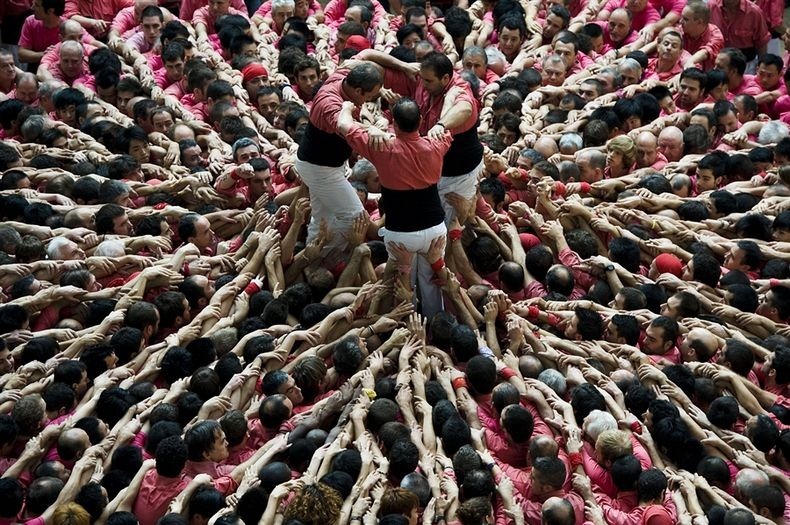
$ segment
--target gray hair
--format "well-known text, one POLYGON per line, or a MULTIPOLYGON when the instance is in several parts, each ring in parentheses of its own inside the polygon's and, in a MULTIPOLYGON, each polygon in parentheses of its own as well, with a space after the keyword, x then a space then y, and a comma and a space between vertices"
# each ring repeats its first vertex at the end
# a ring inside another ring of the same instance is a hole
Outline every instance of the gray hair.
POLYGON ((377 171, 374 165, 369 160, 362 158, 357 161, 351 169, 351 173, 349 177, 349 181, 354 182, 365 182, 369 175, 377 171))
POLYGON ((222 328, 214 332, 210 337, 213 343, 218 356, 222 356, 231 351, 238 341, 237 331, 236 327, 228 327, 222 328))
POLYGON ((758 143, 764 145, 779 143, 783 138, 790 136, 790 131, 785 123, 781 121, 772 121, 765 124, 764 125, 758 135, 758 143))
POLYGON ((66 87, 65 83, 59 80, 48 80, 40 83, 38 89, 38 93, 39 97, 51 97, 55 92, 61 88, 66 87))
POLYGON ((639 63, 635 59, 631 58, 625 58, 620 61, 619 68, 621 70, 629 70, 641 74, 643 69, 639 63))
POLYGON ((556 369, 549 368, 542 371, 538 376, 538 380, 550 387, 555 393, 561 397, 565 394, 567 387, 565 376, 556 369))
POLYGON ((47 255, 50 260, 60 260, 60 253, 62 249, 69 245, 72 241, 67 238, 63 236, 59 236, 52 239, 47 245, 46 250, 47 255))
POLYGON ((592 410, 584 420, 584 427, 586 432, 593 441, 597 441, 599 435, 605 431, 617 429, 617 422, 613 415, 608 412, 597 410, 592 410))
POLYGON ((106 240, 99 244, 95 250, 93 255, 107 257, 121 257, 126 254, 124 242, 120 240, 106 240))
POLYGON ((37 141, 41 134, 46 129, 47 119, 44 115, 32 115, 26 119, 20 128, 20 132, 25 142, 33 142, 37 141))
POLYGON ((565 133, 560 137, 559 142, 559 146, 561 150, 565 146, 574 148, 576 152, 583 147, 583 139, 579 134, 575 133, 565 133))
POLYGON ((487 50, 482 48, 478 46, 472 46, 465 48, 461 58, 465 58, 471 56, 480 56, 484 58, 487 65, 488 57, 487 50))
POLYGON ((272 0, 271 7, 272 12, 285 7, 291 8, 295 8, 295 0, 272 0))

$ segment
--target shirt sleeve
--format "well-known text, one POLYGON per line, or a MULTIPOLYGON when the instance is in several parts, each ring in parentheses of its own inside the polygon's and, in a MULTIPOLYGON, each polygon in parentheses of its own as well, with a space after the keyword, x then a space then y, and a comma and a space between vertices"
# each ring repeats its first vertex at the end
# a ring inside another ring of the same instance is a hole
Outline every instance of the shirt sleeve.
POLYGON ((331 0, 326 6, 324 11, 326 23, 333 26, 341 20, 342 20, 346 9, 346 2, 343 0, 331 0))
POLYGON ((392 90, 402 96, 413 98, 416 85, 416 82, 404 73, 389 69, 385 69, 383 84, 387 88, 392 90))
POLYGON ((32 23, 34 19, 32 15, 26 18, 21 29, 20 37, 18 43, 19 47, 26 49, 32 49, 33 41, 34 37, 33 32, 32 23))
POLYGON ((78 0, 66 0, 64 12, 62 16, 67 19, 80 14, 80 10, 78 4, 78 0))

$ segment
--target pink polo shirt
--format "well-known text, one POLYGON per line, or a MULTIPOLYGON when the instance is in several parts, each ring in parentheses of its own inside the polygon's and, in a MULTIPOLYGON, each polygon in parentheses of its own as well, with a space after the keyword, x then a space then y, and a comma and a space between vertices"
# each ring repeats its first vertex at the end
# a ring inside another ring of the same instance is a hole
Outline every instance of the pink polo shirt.
MULTIPOLYGON (((632 12, 632 30, 637 32, 646 26, 660 20, 661 16, 656 8, 652 5, 649 2, 641 12, 632 12)), ((609 0, 602 9, 611 12, 619 8, 627 8, 628 0, 609 0)))
POLYGON ((736 14, 726 13, 723 7, 723 0, 710 0, 708 4, 711 14, 710 22, 720 28, 724 37, 725 46, 742 49, 749 48, 760 48, 766 45, 771 38, 765 16, 758 6, 747 0, 741 0, 736 14))

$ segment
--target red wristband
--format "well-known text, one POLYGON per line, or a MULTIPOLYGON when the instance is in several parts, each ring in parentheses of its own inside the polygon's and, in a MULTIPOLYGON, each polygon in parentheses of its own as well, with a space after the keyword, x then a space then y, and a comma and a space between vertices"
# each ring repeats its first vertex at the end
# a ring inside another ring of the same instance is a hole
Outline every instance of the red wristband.
POLYGON ((556 315, 548 312, 547 317, 547 321, 550 325, 555 326, 560 323, 560 318, 556 315))
POLYGON ((462 232, 460 229, 455 229, 449 231, 448 235, 451 241, 457 241, 461 238, 462 232))
POLYGON ((246 286, 245 291, 245 293, 250 296, 254 295, 255 294, 260 291, 260 287, 257 283, 253 282, 251 282, 246 286))
POLYGON ((634 421, 630 426, 631 431, 636 434, 641 434, 642 430, 642 426, 641 425, 638 421, 634 421))
POLYGON ((506 367, 501 370, 500 374, 506 381, 513 377, 517 375, 517 373, 513 370, 510 368, 506 367))
POLYGON ((234 169, 230 174, 230 176, 233 180, 238 181, 242 180, 242 178, 236 173, 236 169, 234 169))
POLYGON ((457 377, 451 381, 451 384, 454 390, 458 390, 460 388, 467 388, 467 383, 465 377, 457 377))
POLYGON ((540 311, 538 307, 533 305, 528 307, 528 311, 527 316, 528 319, 536 319, 539 315, 540 311))
POLYGON ((579 466, 583 465, 583 461, 582 454, 579 452, 572 452, 574 453, 569 453, 569 460, 572 468, 574 469, 579 466))
POLYGON ((554 183, 554 195, 560 197, 564 197, 566 193, 566 188, 565 184, 559 181, 558 181, 554 183))
POLYGON ((581 182, 580 185, 580 193, 584 193, 586 194, 590 192, 591 190, 591 186, 589 183, 585 182, 581 182))
POLYGON ((442 257, 438 259, 438 260, 431 264, 431 267, 435 274, 436 273, 437 273, 445 267, 445 262, 442 257))
POLYGON ((182 272, 185 277, 191 276, 190 275, 189 264, 188 262, 184 262, 182 269, 182 272))
POLYGON ((773 278, 769 280, 769 284, 770 288, 775 288, 773 287, 781 286, 781 283, 779 279, 773 278))
POLYGON ((518 173, 519 171, 520 178, 528 178, 529 174, 528 171, 522 168, 518 168, 518 173))

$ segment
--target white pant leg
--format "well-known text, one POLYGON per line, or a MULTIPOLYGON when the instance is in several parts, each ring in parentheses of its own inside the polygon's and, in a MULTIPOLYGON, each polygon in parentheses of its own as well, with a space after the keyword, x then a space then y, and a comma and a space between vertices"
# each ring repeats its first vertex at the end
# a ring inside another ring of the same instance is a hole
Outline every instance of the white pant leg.
POLYGON ((311 221, 308 230, 308 242, 314 239, 318 232, 321 219, 325 219, 328 227, 333 234, 327 247, 343 249, 347 243, 345 234, 350 231, 353 221, 363 210, 362 204, 356 192, 346 178, 346 166, 330 167, 320 166, 297 159, 295 165, 295 169, 310 191, 311 215, 311 221))
POLYGON ((441 177, 437 187, 445 214, 445 225, 449 225, 452 220, 456 215, 455 209, 446 199, 447 193, 456 193, 467 199, 471 199, 475 197, 477 191, 479 176, 483 169, 484 165, 481 160, 480 164, 468 173, 455 177, 441 177))
POLYGON ((441 288, 432 282, 434 273, 430 265, 425 257, 433 240, 438 237, 447 235, 447 227, 443 223, 424 230, 413 232, 394 232, 384 229, 380 230, 391 259, 393 256, 389 248, 389 243, 401 243, 412 253, 416 254, 412 266, 412 284, 417 286, 418 293, 422 306, 422 315, 431 316, 444 309, 441 288))

